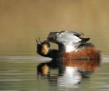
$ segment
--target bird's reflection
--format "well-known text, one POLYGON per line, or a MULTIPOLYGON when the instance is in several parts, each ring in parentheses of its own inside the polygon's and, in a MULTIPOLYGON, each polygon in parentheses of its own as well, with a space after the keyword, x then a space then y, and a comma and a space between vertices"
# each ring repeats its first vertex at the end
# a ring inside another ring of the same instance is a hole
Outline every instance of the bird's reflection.
POLYGON ((64 87, 73 88, 77 88, 80 83, 81 83, 82 77, 81 72, 78 71, 78 68, 74 67, 67 67, 61 68, 61 72, 63 73, 58 73, 60 72, 59 69, 60 68, 54 69, 53 70, 51 66, 50 68, 49 62, 45 62, 47 63, 43 63, 39 64, 36 68, 37 68, 37 78, 42 80, 43 79, 47 79, 49 83, 50 86, 55 86, 64 87), (53 72, 51 71, 55 71, 55 75, 53 72))

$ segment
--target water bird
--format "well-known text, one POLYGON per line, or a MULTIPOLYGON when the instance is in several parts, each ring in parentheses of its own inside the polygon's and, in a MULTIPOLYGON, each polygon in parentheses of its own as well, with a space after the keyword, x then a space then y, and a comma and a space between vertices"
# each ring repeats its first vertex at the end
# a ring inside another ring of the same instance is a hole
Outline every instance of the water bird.
POLYGON ((46 71, 47 76, 50 72, 50 69, 53 68, 58 68, 58 71, 59 75, 63 76, 63 79, 65 76, 65 78, 70 76, 74 77, 75 73, 78 77, 75 77, 79 79, 82 77, 89 77, 90 74, 93 73, 100 64, 101 62, 101 56, 100 52, 94 45, 94 44, 87 42, 91 39, 90 38, 86 38, 82 37, 85 35, 83 33, 71 31, 62 31, 58 32, 51 32, 49 33, 47 38, 42 43, 40 40, 36 40, 37 42, 37 52, 40 56, 41 55, 45 57, 49 57, 53 59, 49 62, 39 64, 37 68, 38 70, 37 69, 38 74, 44 73, 42 68, 45 68, 42 66, 47 66, 49 67, 44 67, 48 69, 48 72, 46 69, 46 71), (50 49, 50 43, 54 43, 58 45, 58 49, 50 49))

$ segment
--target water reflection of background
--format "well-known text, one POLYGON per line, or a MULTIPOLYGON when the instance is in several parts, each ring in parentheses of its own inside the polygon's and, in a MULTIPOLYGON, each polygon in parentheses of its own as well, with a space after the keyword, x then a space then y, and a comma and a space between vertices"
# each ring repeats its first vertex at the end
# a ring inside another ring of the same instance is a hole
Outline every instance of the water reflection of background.
POLYGON ((91 41, 92 42, 96 45, 96 47, 102 50, 103 54, 109 54, 109 41, 108 43, 109 37, 108 38, 109 30, 109 0, 53 0, 17 0, 19 1, 13 0, 0 0, 0 54, 5 55, 20 55, 35 54, 35 38, 39 37, 43 40, 47 37, 48 33, 52 31, 59 31, 65 29, 76 29, 76 31, 78 31, 82 32, 87 36, 92 38, 91 41))

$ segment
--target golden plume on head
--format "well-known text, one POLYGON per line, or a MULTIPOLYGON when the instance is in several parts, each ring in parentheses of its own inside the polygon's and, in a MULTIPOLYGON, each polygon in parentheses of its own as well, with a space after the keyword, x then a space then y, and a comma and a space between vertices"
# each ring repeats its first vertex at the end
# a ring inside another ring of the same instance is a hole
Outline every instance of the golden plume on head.
POLYGON ((47 55, 49 51, 50 44, 49 44, 48 40, 46 40, 41 43, 42 49, 41 47, 41 52, 43 55, 47 55))
POLYGON ((49 49, 48 48, 47 44, 42 44, 42 48, 41 53, 45 55, 47 54, 49 49))

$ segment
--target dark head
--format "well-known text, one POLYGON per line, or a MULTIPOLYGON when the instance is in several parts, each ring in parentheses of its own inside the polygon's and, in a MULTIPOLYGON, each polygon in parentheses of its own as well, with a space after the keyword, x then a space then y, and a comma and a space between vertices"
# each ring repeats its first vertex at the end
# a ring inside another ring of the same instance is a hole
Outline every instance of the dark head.
POLYGON ((45 46, 50 47, 50 44, 48 40, 46 40, 42 42, 41 45, 47 45, 45 46))
POLYGON ((37 46, 37 53, 39 54, 46 55, 49 51, 50 44, 48 40, 46 40, 42 42, 41 43, 40 39, 37 40, 36 38, 37 46))

